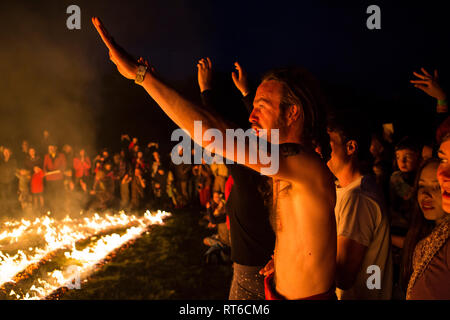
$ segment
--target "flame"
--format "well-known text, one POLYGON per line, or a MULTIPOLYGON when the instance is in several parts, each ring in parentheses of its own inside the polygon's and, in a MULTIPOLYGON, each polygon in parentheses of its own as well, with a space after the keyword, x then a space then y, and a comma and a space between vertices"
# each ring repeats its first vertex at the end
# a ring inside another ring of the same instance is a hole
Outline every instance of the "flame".
MULTIPOLYGON (((22 278, 20 274, 29 269, 38 268, 38 263, 48 257, 57 250, 64 250, 65 257, 75 263, 78 269, 77 276, 86 277, 98 263, 110 253, 127 242, 138 237, 146 230, 149 225, 158 224, 163 224, 163 219, 172 214, 159 210, 154 214, 147 210, 143 216, 128 215, 123 211, 115 215, 106 214, 102 216, 96 213, 90 218, 74 219, 68 216, 62 220, 58 221, 48 216, 32 221, 25 220, 17 221, 8 221, 4 224, 7 229, 0 234, 0 242, 9 242, 4 247, 21 242, 32 236, 38 239, 39 245, 19 250, 13 255, 0 251, 0 287, 7 282, 14 283, 22 278), (90 239, 89 244, 82 250, 76 250, 76 242, 90 239), (101 234, 118 228, 126 228, 125 232, 121 235, 117 233, 101 235, 101 234)), ((71 283, 75 277, 73 273, 68 272, 71 266, 64 266, 49 273, 47 279, 38 279, 30 288, 26 294, 20 295, 11 289, 10 295, 18 299, 43 299, 57 289, 71 283)))

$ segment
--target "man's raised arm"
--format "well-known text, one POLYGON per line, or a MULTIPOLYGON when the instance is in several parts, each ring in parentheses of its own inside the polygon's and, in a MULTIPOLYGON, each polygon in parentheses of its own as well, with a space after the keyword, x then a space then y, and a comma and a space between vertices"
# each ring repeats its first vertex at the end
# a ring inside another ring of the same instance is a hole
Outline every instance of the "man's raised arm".
MULTIPOLYGON (((234 142, 231 147, 226 145, 226 129, 236 129, 235 125, 227 122, 215 112, 211 110, 207 110, 189 101, 182 96, 175 90, 164 83, 155 76, 154 72, 147 70, 144 80, 140 84, 162 109, 178 126, 187 131, 193 140, 203 147, 207 147, 211 141, 203 141, 202 137, 206 130, 213 128, 221 132, 223 150, 213 150, 224 157, 236 162, 243 163, 238 159, 249 159, 249 143, 245 142, 245 148, 238 148, 234 142), (202 121, 202 130, 201 135, 194 135, 194 121, 202 121), (245 155, 239 154, 245 151, 245 155)), ((144 63, 143 59, 136 60, 115 42, 102 23, 97 17, 93 17, 92 21, 103 41, 108 48, 111 61, 117 66, 118 70, 125 78, 135 80, 139 65, 144 63)), ((250 163, 246 160, 244 164, 255 170, 260 171, 262 165, 250 163)), ((254 152, 258 152, 255 148, 254 152)))

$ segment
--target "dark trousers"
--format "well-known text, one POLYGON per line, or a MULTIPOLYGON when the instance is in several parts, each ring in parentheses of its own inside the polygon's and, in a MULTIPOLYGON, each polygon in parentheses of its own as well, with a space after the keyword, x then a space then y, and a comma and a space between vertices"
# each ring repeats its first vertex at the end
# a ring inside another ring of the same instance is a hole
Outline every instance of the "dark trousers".
POLYGON ((259 274, 259 271, 265 266, 247 266, 234 263, 233 266, 233 277, 229 295, 229 300, 264 300, 265 298, 264 276, 259 274))

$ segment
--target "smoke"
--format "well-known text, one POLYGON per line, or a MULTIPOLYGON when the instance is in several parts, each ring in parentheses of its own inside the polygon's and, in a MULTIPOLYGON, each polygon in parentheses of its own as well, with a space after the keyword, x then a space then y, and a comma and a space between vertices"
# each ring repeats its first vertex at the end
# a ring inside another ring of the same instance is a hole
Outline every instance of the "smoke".
POLYGON ((43 130, 47 128, 53 140, 61 147, 65 143, 78 147, 90 147, 96 144, 96 132, 95 117, 102 100, 97 92, 98 77, 95 71, 94 61, 89 57, 88 46, 80 45, 79 41, 84 31, 71 31, 66 28, 65 20, 68 16, 65 12, 64 4, 49 4, 30 2, 21 4, 15 3, 1 4, 5 8, 0 11, 0 37, 2 45, 0 52, 0 86, 2 90, 0 97, 0 144, 7 145, 17 150, 21 139, 29 140, 32 145, 40 142, 43 130))
MULTIPOLYGON (((105 48, 90 21, 90 16, 97 15, 104 19, 122 45, 134 53, 152 52, 152 60, 161 72, 168 75, 173 81, 188 70, 194 76, 196 60, 202 51, 202 36, 194 36, 201 20, 197 9, 180 0, 176 0, 169 4, 162 0, 153 2, 141 0, 125 4, 121 1, 94 1, 80 0, 75 3, 64 0, 58 1, 1 1, 0 6, 0 87, 3 91, 0 95, 0 145, 10 147, 17 155, 22 140, 26 140, 39 151, 44 129, 48 130, 52 141, 58 145, 60 152, 64 144, 70 144, 75 152, 80 148, 86 149, 92 161, 100 147, 111 146, 110 141, 119 141, 120 133, 129 133, 144 142, 157 140, 169 143, 172 123, 154 103, 150 102, 146 93, 121 77, 110 62, 105 48), (70 16, 66 12, 67 6, 77 4, 81 9, 81 30, 67 30, 66 20, 70 16), (138 12, 151 12, 140 19, 135 19, 138 12), (180 41, 173 42, 167 32, 178 37, 180 41), (147 38, 151 39, 151 50, 146 48, 147 38)), ((82 202, 77 199, 66 199, 63 192, 56 206, 77 212, 82 202)), ((62 214, 56 210, 51 214, 62 214)))

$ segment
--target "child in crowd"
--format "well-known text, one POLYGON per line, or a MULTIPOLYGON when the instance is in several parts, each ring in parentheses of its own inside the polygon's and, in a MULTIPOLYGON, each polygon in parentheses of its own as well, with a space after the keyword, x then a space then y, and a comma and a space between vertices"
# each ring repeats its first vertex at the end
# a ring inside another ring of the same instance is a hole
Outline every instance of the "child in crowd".
POLYGON ((398 169, 392 173, 389 186, 390 196, 390 208, 392 232, 394 234, 405 236, 410 224, 410 218, 414 202, 413 196, 414 190, 414 181, 418 167, 420 164, 420 149, 417 143, 412 139, 408 137, 405 137, 395 146, 395 159, 398 169))
POLYGON ((44 206, 44 199, 43 195, 44 187, 44 171, 39 167, 34 165, 33 170, 33 174, 31 178, 31 190, 33 205, 34 210, 39 210, 39 211, 43 210, 44 206))

